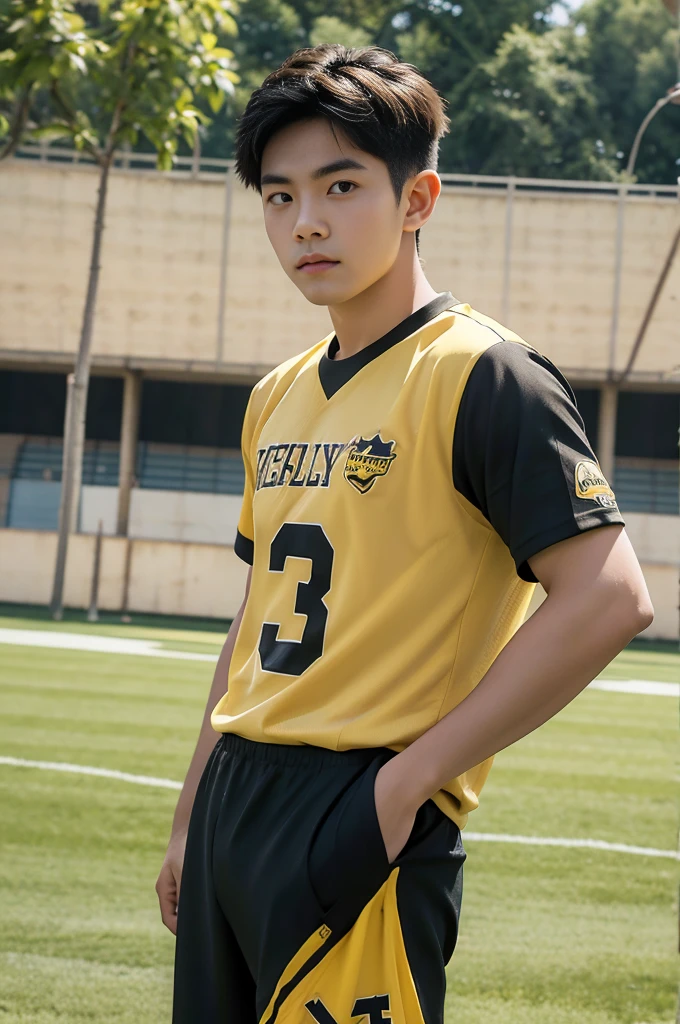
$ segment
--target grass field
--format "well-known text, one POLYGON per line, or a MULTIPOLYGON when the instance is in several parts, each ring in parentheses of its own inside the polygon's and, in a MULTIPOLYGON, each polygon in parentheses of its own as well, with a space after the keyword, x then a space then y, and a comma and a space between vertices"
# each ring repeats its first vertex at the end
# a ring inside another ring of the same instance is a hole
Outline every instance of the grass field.
MULTIPOLYGON (((0 1024, 106 1023, 157 1024, 170 1021, 173 939, 160 923, 154 889, 177 793, 118 781, 0 764, 0 1024)), ((590 849, 529 846, 464 839, 468 854, 460 940, 450 965, 446 1024, 671 1024, 675 1019, 677 979, 677 863, 672 859, 590 849)), ((468 829, 478 832, 593 839, 670 851, 677 845, 674 771, 678 703, 669 697, 586 691, 542 729, 499 755, 468 829)), ((182 780, 194 743, 213 669, 209 662, 0 644, 0 755, 39 761, 60 761, 182 780)), ((174 623, 140 618, 125 626, 113 617, 94 626, 74 615, 58 626, 25 611, 0 607, 0 628, 43 629, 152 640, 163 649, 217 654, 224 635, 211 623, 174 623)), ((671 646, 635 644, 602 674, 613 679, 680 680, 680 658, 671 646)))

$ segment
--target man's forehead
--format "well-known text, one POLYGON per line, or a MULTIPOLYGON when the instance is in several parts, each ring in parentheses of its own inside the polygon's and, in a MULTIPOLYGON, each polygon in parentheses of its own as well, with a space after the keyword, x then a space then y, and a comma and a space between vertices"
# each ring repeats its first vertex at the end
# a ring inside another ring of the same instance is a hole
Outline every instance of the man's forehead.
POLYGON ((353 161, 355 166, 367 168, 374 158, 356 147, 340 128, 331 126, 325 119, 318 119, 296 122, 277 131, 264 147, 261 164, 262 176, 272 173, 288 177, 305 178, 318 177, 318 170, 342 160, 353 161))

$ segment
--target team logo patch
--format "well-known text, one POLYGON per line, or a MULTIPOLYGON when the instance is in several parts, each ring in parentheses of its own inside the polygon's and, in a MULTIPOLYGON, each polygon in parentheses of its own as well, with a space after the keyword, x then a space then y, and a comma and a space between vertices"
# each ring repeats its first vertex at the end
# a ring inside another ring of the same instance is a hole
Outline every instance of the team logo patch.
POLYGON ((582 460, 575 466, 575 492, 577 497, 595 501, 603 507, 616 507, 616 501, 614 493, 599 467, 596 463, 590 460, 582 460))
POLYGON ((397 454, 393 450, 396 441, 383 441, 378 431, 371 439, 365 439, 361 437, 353 442, 348 453, 344 470, 344 478, 361 493, 366 493, 372 488, 377 478, 386 475, 397 454))

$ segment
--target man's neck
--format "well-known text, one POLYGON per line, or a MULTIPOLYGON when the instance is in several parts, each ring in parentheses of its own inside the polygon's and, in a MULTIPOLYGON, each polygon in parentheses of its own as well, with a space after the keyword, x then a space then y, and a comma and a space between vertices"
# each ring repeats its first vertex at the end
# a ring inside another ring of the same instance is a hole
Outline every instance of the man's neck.
POLYGON ((341 360, 356 354, 380 338, 416 310, 427 304, 438 294, 427 280, 414 250, 413 263, 397 260, 389 272, 372 286, 349 301, 337 306, 328 307, 339 346, 334 359, 341 360))

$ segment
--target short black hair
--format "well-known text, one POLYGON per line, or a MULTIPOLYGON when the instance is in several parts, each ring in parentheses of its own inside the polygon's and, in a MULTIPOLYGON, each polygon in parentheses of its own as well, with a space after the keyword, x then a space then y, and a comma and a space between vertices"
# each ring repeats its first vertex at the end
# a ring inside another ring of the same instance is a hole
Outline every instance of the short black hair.
POLYGON ((406 179, 424 169, 436 169, 439 139, 450 129, 444 102, 430 82, 411 64, 400 61, 393 52, 379 47, 348 48, 338 44, 325 44, 296 51, 253 92, 239 123, 236 139, 236 173, 246 186, 261 191, 261 164, 264 148, 275 132, 295 122, 318 117, 326 118, 333 128, 340 128, 356 147, 383 160, 387 167, 396 198, 399 203, 406 179))

